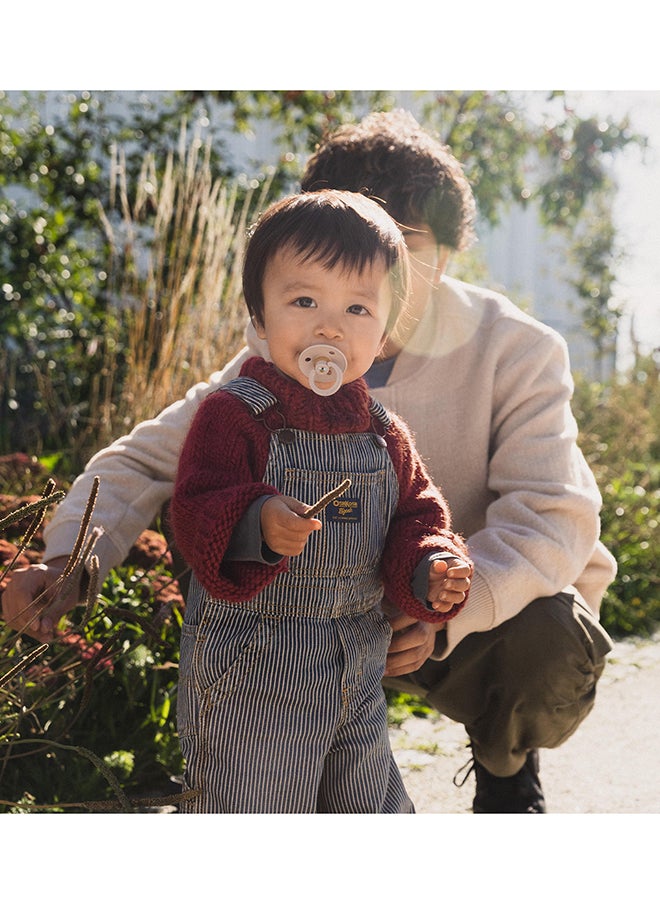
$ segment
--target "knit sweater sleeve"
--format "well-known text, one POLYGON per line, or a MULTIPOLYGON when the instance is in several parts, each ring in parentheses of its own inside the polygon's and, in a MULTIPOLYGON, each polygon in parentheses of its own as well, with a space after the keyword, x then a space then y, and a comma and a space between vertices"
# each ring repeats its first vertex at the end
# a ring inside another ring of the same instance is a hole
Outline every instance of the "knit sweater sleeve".
POLYGON ((465 541, 451 529, 451 517, 448 506, 440 490, 434 486, 416 449, 407 426, 397 416, 393 416, 392 424, 386 436, 389 451, 399 482, 399 503, 390 527, 382 561, 382 571, 386 596, 406 613, 422 621, 441 623, 453 618, 464 606, 465 600, 447 612, 440 612, 427 608, 413 593, 413 581, 415 570, 421 561, 434 553, 450 553, 470 563, 465 541))
POLYGON ((235 528, 254 501, 265 495, 275 495, 278 490, 258 479, 264 472, 268 451, 268 432, 251 417, 244 403, 227 393, 220 391, 208 397, 201 405, 194 419, 181 452, 170 512, 175 540, 183 556, 207 591, 214 596, 233 601, 245 600, 264 588, 281 571, 287 567, 287 559, 282 559, 274 564, 225 560, 225 554, 235 528))

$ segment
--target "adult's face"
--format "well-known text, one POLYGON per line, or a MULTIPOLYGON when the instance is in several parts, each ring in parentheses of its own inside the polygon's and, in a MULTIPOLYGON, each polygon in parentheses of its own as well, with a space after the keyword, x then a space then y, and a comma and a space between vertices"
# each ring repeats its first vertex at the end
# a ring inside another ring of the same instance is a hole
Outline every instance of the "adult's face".
MULTIPOLYGON (((405 228, 403 232, 410 256, 411 284, 411 301, 408 322, 408 335, 412 334, 424 313, 432 295, 446 269, 450 254, 450 248, 438 244, 430 228, 425 223, 411 228, 405 228)), ((396 354, 400 347, 388 341, 384 350, 385 356, 396 354)), ((405 345, 406 334, 400 337, 400 343, 405 345)))

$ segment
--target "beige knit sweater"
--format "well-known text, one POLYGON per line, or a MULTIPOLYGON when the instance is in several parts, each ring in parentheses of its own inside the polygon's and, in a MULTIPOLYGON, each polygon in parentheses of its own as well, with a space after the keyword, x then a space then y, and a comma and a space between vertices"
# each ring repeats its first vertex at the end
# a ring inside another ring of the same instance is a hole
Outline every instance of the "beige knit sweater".
MULTIPOLYGON (((514 615, 533 599, 574 586, 595 613, 616 569, 613 558, 598 541, 601 498, 592 475, 578 447, 576 423, 570 409, 572 382, 565 342, 554 331, 529 317, 503 296, 444 277, 409 345, 398 357, 386 386, 372 391, 374 396, 409 422, 418 448, 451 507, 454 529, 466 536, 475 569, 468 605, 448 625, 437 652, 443 658, 469 633, 489 630, 514 615)), ((102 479, 94 519, 105 531, 96 548, 103 574, 124 559, 131 545, 171 495, 180 447, 201 398, 234 376, 250 351, 245 349, 206 383, 196 384, 185 397, 93 457, 46 528, 47 559, 70 553, 94 474, 102 479)))

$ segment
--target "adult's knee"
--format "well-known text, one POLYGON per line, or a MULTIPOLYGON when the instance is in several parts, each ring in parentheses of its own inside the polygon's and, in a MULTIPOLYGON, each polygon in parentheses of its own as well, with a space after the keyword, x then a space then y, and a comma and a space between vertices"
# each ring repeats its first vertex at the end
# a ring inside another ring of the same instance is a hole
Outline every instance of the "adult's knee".
POLYGON ((579 600, 566 592, 555 596, 539 598, 532 602, 517 616, 497 628, 502 640, 500 666, 513 682, 517 677, 534 699, 558 706, 593 696, 596 683, 603 671, 606 654, 613 648, 610 639, 591 611, 579 600))
POLYGON ((522 763, 529 749, 540 747, 557 747, 570 737, 594 707, 597 682, 603 671, 606 655, 612 647, 609 637, 590 611, 568 594, 534 600, 517 618, 498 627, 501 635, 497 655, 491 662, 494 683, 498 687, 485 711, 467 731, 474 735, 475 753, 486 767, 496 774, 512 774, 522 763))
POLYGON ((532 601, 521 613, 490 631, 467 636, 445 662, 443 675, 425 675, 428 700, 439 710, 465 725, 480 762, 496 775, 511 775, 520 768, 530 748, 558 746, 572 734, 593 707, 597 682, 603 670, 606 653, 612 648, 610 640, 591 612, 579 601, 566 593, 532 601))

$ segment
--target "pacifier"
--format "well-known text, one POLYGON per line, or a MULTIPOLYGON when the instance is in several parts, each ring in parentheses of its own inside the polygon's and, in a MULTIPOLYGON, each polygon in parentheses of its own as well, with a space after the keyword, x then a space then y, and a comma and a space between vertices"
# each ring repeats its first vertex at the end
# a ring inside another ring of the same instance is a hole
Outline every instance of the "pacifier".
POLYGON ((301 352, 298 359, 298 366, 309 382, 312 390, 318 395, 327 396, 334 394, 342 385, 343 375, 347 367, 347 360, 343 353, 334 346, 323 344, 317 344, 308 347, 301 352))

